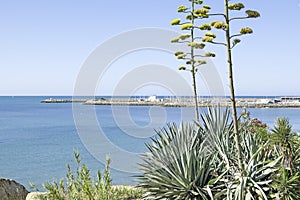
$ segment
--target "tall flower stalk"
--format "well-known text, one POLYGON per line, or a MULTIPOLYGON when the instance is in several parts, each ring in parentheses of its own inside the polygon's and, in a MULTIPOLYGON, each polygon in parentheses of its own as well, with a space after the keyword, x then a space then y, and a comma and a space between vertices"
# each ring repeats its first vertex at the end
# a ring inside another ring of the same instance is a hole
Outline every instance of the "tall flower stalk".
POLYGON ((195 117, 196 121, 199 121, 199 111, 197 85, 196 75, 199 66, 206 64, 206 61, 202 59, 197 59, 200 57, 214 57, 215 55, 214 53, 208 52, 204 55, 201 55, 196 49, 203 49, 206 44, 197 42, 200 38, 196 36, 196 30, 201 28, 196 25, 196 19, 208 18, 207 17, 206 13, 198 14, 195 13, 196 7, 202 4, 204 2, 201 0, 190 0, 191 4, 190 8, 183 6, 179 6, 178 12, 186 14, 186 18, 184 22, 179 18, 175 19, 171 22, 171 25, 179 25, 181 30, 189 33, 179 35, 178 37, 171 40, 172 43, 186 43, 190 48, 189 52, 178 51, 174 53, 177 58, 185 61, 185 65, 179 67, 179 70, 188 71, 191 73, 192 79, 193 94, 194 98, 195 108, 195 117))
MULTIPOLYGON (((221 17, 221 21, 214 21, 210 24, 206 24, 207 27, 210 26, 216 29, 223 31, 225 35, 225 42, 215 42, 216 35, 210 32, 206 33, 202 40, 204 42, 219 45, 225 46, 227 51, 228 73, 229 84, 230 90, 230 95, 233 125, 234 130, 236 147, 238 155, 239 166, 242 171, 243 169, 242 154, 241 150, 239 132, 237 112, 236 103, 236 99, 234 83, 233 58, 232 60, 232 50, 237 44, 242 41, 237 37, 247 34, 253 33, 252 29, 248 27, 241 28, 238 34, 231 34, 231 25, 233 21, 260 17, 260 14, 256 11, 250 10, 246 10, 245 13, 247 15, 236 17, 231 17, 230 15, 231 11, 240 11, 245 8, 244 4, 240 3, 235 3, 229 4, 229 0, 224 0, 224 13, 213 13, 207 12, 208 17, 217 17, 217 16, 221 17)), ((210 8, 206 7, 202 7, 199 12, 200 13, 201 9, 208 9, 210 12, 210 8)))

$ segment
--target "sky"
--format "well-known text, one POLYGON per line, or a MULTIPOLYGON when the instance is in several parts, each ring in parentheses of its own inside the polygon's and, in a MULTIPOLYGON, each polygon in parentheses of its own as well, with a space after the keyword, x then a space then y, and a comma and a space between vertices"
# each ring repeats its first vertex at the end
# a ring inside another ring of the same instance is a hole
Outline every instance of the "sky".
MULTIPOLYGON (((81 0, 0 0, 0 96, 31 95, 73 95, 74 88, 78 77, 85 62, 93 51, 100 45, 121 34, 134 30, 152 27, 175 31, 179 31, 179 27, 170 27, 170 21, 175 18, 180 18, 184 16, 177 13, 177 7, 181 5, 188 5, 188 0, 133 0, 127 1, 81 0)), ((259 11, 262 16, 258 19, 249 19, 235 22, 233 26, 233 32, 242 27, 251 27, 254 31, 253 35, 242 36, 241 43, 233 49, 234 71, 236 94, 240 96, 245 95, 277 96, 290 95, 300 95, 300 66, 299 62, 300 42, 300 0, 290 0, 283 3, 269 0, 254 0, 250 1, 242 0, 246 8, 259 11)), ((111 61, 111 65, 106 74, 99 78, 96 95, 112 95, 116 84, 128 73, 136 67, 153 63, 165 65, 176 70, 180 64, 173 55, 155 50, 143 50, 133 52, 111 61)), ((223 84, 225 93, 229 94, 226 60, 226 52, 224 47, 209 47, 218 54, 212 61, 218 72, 223 84)), ((161 95, 168 91, 155 85, 137 88, 136 94, 150 95, 154 93, 161 95)), ((209 90, 201 74, 197 76, 199 87, 199 94, 209 95, 209 90)), ((222 11, 223 1, 206 0, 205 4, 210 5, 215 12, 222 11)), ((189 73, 182 74, 185 80, 190 81, 189 73)), ((106 57, 108 53, 100 56, 106 57)))

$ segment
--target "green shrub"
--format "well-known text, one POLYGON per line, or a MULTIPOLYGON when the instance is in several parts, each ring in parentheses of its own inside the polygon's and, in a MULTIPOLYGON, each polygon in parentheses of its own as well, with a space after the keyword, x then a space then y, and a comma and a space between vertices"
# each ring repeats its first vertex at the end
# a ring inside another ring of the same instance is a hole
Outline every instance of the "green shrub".
POLYGON ((110 158, 107 158, 104 172, 102 174, 99 170, 97 173, 97 178, 93 179, 91 176, 90 171, 85 164, 81 164, 80 155, 78 152, 74 152, 74 155, 76 163, 76 169, 74 173, 71 169, 71 165, 67 164, 67 172, 66 177, 58 182, 47 183, 43 185, 44 189, 48 192, 44 195, 40 195, 40 199, 45 200, 112 200, 131 199, 135 199, 140 197, 142 192, 138 189, 131 187, 122 186, 118 187, 112 186, 112 180, 110 176, 109 166, 110 162, 110 158))

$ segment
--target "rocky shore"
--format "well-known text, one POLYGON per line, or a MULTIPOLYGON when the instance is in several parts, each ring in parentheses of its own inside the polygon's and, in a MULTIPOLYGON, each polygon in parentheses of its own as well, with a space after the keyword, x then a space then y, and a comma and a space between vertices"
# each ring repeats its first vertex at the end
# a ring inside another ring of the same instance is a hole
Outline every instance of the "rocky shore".
MULTIPOLYGON (((27 196, 29 193, 26 188, 22 185, 13 180, 10 179, 0 178, 0 199, 3 200, 25 200, 27 196)), ((34 200, 32 199, 28 199, 29 200, 34 200)))

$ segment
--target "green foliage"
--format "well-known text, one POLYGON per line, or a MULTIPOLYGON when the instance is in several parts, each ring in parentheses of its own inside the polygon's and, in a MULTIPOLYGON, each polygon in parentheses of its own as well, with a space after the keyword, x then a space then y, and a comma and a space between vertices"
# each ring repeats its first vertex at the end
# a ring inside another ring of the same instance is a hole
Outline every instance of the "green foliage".
POLYGON ((178 51, 173 54, 176 56, 177 56, 185 53, 181 51, 178 51))
POLYGON ((188 0, 191 1, 189 2, 194 1, 195 4, 199 4, 198 5, 203 3, 203 0, 188 0))
POLYGON ((183 30, 188 30, 192 28, 193 28, 193 24, 191 23, 187 23, 182 25, 181 25, 180 29, 183 30))
POLYGON ((241 40, 239 39, 234 39, 233 41, 233 45, 235 45, 241 42, 241 40))
POLYGON ((253 30, 251 28, 247 27, 246 28, 242 28, 240 31, 240 34, 249 34, 253 33, 253 30))
POLYGON ((206 18, 208 18, 208 15, 209 9, 202 7, 204 8, 202 8, 195 10, 193 14, 199 17, 206 18))
POLYGON ((204 5, 203 8, 208 9, 208 10, 212 8, 211 7, 206 5, 204 5))
POLYGON ((178 8, 178 12, 184 12, 188 10, 189 9, 185 6, 179 6, 178 8))
POLYGON ((196 42, 190 42, 188 45, 188 46, 193 47, 197 49, 203 49, 205 46, 205 44, 196 42))
POLYGON ((224 23, 226 22, 219 21, 215 21, 211 23, 211 27, 212 26, 217 29, 221 29, 226 30, 228 28, 228 24, 224 23))
POLYGON ((194 19, 199 18, 197 16, 190 14, 186 16, 186 20, 192 21, 194 19))
POLYGON ((211 52, 206 52, 205 55, 207 57, 215 57, 217 55, 215 53, 211 52))
POLYGON ((216 38, 216 35, 214 33, 208 32, 204 34, 206 35, 205 36, 213 38, 216 38))
POLYGON ((275 127, 274 128, 269 135, 270 139, 270 143, 271 145, 275 145, 276 149, 276 153, 277 151, 282 157, 282 165, 289 169, 293 168, 294 164, 299 165, 300 163, 295 163, 296 152, 297 152, 300 146, 300 142, 299 137, 296 133, 292 131, 292 128, 287 118, 278 118, 275 123, 275 127))
POLYGON ((275 128, 269 132, 266 125, 256 118, 250 119, 250 114, 244 111, 240 118, 239 125, 240 141, 244 166, 242 171, 238 166, 238 158, 234 147, 235 141, 233 129, 233 125, 229 117, 230 114, 228 109, 214 108, 209 108, 207 112, 201 114, 201 121, 197 122, 197 126, 190 124, 182 125, 178 127, 174 124, 170 125, 166 128, 157 131, 158 136, 154 138, 152 143, 147 145, 149 152, 144 155, 141 170, 143 174, 139 178, 140 182, 140 186, 146 190, 145 198, 150 199, 221 199, 236 200, 277 199, 284 200, 300 199, 299 158, 294 158, 292 168, 288 168, 281 162, 284 156, 281 152, 286 152, 287 144, 294 146, 291 151, 297 152, 300 144, 299 136, 294 134, 285 118, 276 121, 275 128), (278 136, 272 136, 276 133, 278 136), (290 138, 287 140, 283 138, 290 138))
POLYGON ((260 17, 260 13, 256 11, 251 10, 247 10, 246 13, 249 19, 250 18, 256 18, 260 17))
POLYGON ((74 155, 76 163, 76 169, 74 172, 71 170, 71 166, 67 163, 67 172, 66 177, 58 182, 54 182, 45 184, 43 186, 47 192, 45 195, 41 195, 39 199, 50 200, 95 200, 93 199, 102 200, 116 200, 132 198, 136 198, 141 197, 142 191, 134 188, 130 188, 122 187, 118 188, 111 185, 112 181, 110 177, 109 166, 111 160, 107 157, 106 166, 104 172, 102 173, 98 170, 97 177, 95 180, 91 177, 90 171, 85 164, 81 164, 80 155, 78 152, 74 152, 74 155))
POLYGON ((182 40, 184 40, 191 37, 191 34, 182 34, 178 36, 180 37, 179 38, 182 40))
POLYGON ((202 36, 202 42, 213 42, 213 41, 216 37, 216 35, 210 32, 207 32, 203 38, 202 36))
POLYGON ((174 43, 179 42, 180 39, 178 38, 173 38, 172 40, 171 38, 171 43, 174 43))
POLYGON ((198 63, 202 65, 208 63, 204 60, 197 60, 198 63))
POLYGON ((274 180, 274 181, 271 186, 276 192, 271 196, 275 199, 289 200, 293 200, 300 199, 300 179, 299 172, 292 174, 290 170, 288 170, 285 168, 281 168, 281 169, 278 174, 275 175, 274 180))
POLYGON ((177 59, 183 59, 188 55, 186 54, 179 54, 177 57, 177 59))
POLYGON ((243 4, 241 3, 236 3, 228 5, 228 9, 231 10, 240 10, 244 8, 245 8, 243 4))
POLYGON ((199 29, 202 30, 211 30, 211 25, 209 24, 201 24, 203 25, 199 26, 199 29))
POLYGON ((171 25, 179 25, 181 21, 181 20, 182 19, 179 18, 175 19, 171 21, 171 25))
POLYGON ((181 66, 177 69, 182 70, 186 70, 186 67, 185 66, 181 66))

